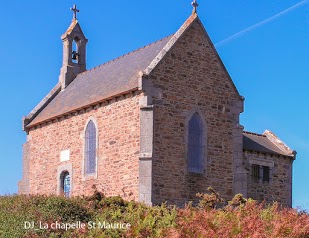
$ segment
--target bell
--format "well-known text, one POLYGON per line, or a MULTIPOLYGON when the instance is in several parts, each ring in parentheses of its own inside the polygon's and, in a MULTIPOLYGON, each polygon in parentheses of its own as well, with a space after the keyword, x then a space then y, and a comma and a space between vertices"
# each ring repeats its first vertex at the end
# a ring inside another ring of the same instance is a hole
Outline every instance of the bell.
POLYGON ((72 54, 72 58, 73 60, 77 60, 78 53, 75 51, 73 51, 72 54))

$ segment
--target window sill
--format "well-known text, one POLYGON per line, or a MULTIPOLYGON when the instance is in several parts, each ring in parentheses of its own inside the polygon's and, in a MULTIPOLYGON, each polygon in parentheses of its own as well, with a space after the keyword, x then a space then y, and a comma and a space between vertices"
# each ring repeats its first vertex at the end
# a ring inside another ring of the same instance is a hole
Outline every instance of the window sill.
POLYGON ((194 177, 205 177, 205 173, 203 172, 196 172, 188 171, 188 175, 194 177))
POLYGON ((97 179, 97 173, 91 173, 93 174, 89 174, 83 175, 83 181, 94 179, 97 179))
POLYGON ((252 183, 257 184, 269 185, 271 182, 272 181, 265 181, 261 179, 252 178, 251 182, 252 180, 252 183))

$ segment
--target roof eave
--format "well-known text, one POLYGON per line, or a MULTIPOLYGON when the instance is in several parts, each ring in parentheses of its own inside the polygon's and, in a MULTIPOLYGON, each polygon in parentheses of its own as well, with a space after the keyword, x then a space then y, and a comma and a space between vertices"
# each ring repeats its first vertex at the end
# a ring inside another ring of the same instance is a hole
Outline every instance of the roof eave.
POLYGON ((297 157, 293 155, 289 155, 281 154, 273 152, 274 153, 270 152, 265 152, 254 150, 247 149, 243 149, 244 153, 245 151, 250 152, 254 152, 267 155, 279 156, 286 157, 292 160, 295 160, 296 158, 297 157))
POLYGON ((87 108, 95 106, 109 100, 131 93, 138 91, 140 91, 138 87, 136 87, 126 91, 122 92, 111 96, 103 99, 99 101, 74 109, 69 111, 65 113, 60 114, 56 116, 48 118, 48 119, 37 122, 33 124, 29 124, 31 123, 30 121, 25 127, 26 129, 24 130, 29 130, 34 127, 39 125, 56 119, 73 113, 87 108))
POLYGON ((22 122, 22 126, 24 131, 27 131, 27 127, 31 122, 53 99, 61 90, 61 83, 59 82, 41 101, 27 116, 23 117, 22 122))
POLYGON ((272 142, 274 145, 286 154, 289 154, 291 156, 296 157, 297 152, 294 150, 293 150, 285 143, 274 133, 269 130, 265 130, 263 134, 264 135, 266 136, 268 140, 272 142))

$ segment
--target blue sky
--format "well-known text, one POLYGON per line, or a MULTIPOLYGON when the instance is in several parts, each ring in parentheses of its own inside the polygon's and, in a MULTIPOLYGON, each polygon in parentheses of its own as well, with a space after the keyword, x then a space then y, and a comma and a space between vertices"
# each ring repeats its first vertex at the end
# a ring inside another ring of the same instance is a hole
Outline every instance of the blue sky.
MULTIPOLYGON (((33 108, 53 87, 57 83, 62 61, 62 43, 60 38, 71 22, 72 14, 68 9, 75 3, 81 11, 78 18, 86 36, 89 40, 87 51, 87 65, 88 69, 173 33, 177 30, 191 13, 190 0, 168 0, 146 1, 142 0, 130 1, 123 0, 113 1, 98 1, 64 0, 44 1, 34 0, 22 1, 13 0, 9 1, 1 1, 0 16, 0 61, 1 89, 0 97, 2 133, 0 140, 0 194, 11 194, 17 192, 17 185, 22 173, 22 145, 25 140, 25 134, 22 130, 21 117, 28 114, 33 108)), ((299 154, 294 164, 293 199, 294 206, 300 206, 305 209, 309 209, 309 132, 308 90, 309 68, 309 1, 287 0, 263 0, 255 1, 239 0, 235 1, 225 0, 200 0, 198 13, 213 42, 217 43, 217 50, 241 94, 245 96, 245 110, 240 119, 246 130, 262 133, 266 129, 271 130, 299 154), (244 30, 244 32, 229 40, 222 41, 244 30), (297 4, 291 11, 283 12, 297 4)))

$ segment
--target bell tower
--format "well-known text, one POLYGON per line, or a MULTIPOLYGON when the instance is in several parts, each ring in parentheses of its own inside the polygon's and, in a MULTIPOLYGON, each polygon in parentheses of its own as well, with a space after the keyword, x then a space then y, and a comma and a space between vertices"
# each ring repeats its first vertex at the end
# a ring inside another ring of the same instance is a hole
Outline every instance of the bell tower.
POLYGON ((71 24, 67 30, 61 37, 63 44, 63 63, 60 72, 59 80, 61 84, 61 89, 63 90, 75 79, 77 75, 85 71, 86 71, 86 46, 88 41, 83 33, 83 32, 77 19, 77 12, 79 12, 75 5, 71 9, 73 12, 73 18, 71 24))

